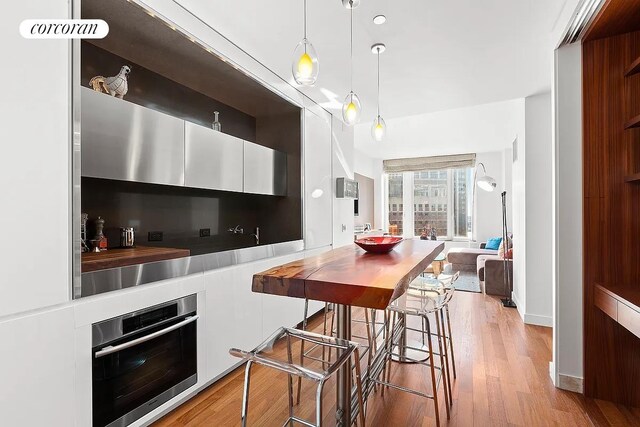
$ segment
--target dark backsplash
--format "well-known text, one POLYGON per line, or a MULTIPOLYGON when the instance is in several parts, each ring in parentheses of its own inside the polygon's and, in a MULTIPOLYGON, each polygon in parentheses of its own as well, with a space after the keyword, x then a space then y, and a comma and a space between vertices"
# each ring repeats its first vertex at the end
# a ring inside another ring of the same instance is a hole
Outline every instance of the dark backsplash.
POLYGON ((95 235, 94 221, 100 215, 105 221, 105 232, 111 248, 119 246, 119 227, 135 227, 137 245, 182 248, 190 249, 193 255, 255 246, 255 239, 250 235, 260 226, 260 245, 302 239, 301 217, 298 198, 268 196, 128 182, 82 177, 82 211, 89 215, 88 235, 90 239, 95 235), (163 232, 163 240, 159 242, 148 242, 148 232, 163 232), (232 234, 226 230, 240 224, 245 234, 232 234), (200 237, 200 229, 210 228, 211 237, 200 237), (288 212, 282 212, 285 205, 288 212))

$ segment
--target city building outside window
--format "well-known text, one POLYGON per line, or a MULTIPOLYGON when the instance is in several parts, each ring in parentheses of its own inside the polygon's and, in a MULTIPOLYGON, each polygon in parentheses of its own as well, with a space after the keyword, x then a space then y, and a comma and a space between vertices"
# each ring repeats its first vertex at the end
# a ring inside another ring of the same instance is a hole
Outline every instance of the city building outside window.
MULTIPOLYGON (((388 181, 388 205, 396 206, 401 203, 403 203, 403 173, 397 173, 387 175, 388 181)), ((397 209, 390 209, 388 217, 388 226, 397 226, 397 232, 399 235, 403 235, 403 212, 397 212, 397 209)), ((411 206, 412 202, 408 202, 409 206, 411 206)))
POLYGON ((436 170, 415 172, 395 173, 387 175, 388 185, 387 191, 388 206, 400 205, 400 212, 390 211, 388 217, 388 225, 397 225, 398 233, 407 236, 420 236, 423 230, 435 228, 437 236, 442 239, 467 239, 471 232, 472 174, 473 168, 461 168, 459 169, 436 170), (404 203, 413 207, 413 212, 402 212, 404 203), (414 191, 403 192, 405 187, 414 191))

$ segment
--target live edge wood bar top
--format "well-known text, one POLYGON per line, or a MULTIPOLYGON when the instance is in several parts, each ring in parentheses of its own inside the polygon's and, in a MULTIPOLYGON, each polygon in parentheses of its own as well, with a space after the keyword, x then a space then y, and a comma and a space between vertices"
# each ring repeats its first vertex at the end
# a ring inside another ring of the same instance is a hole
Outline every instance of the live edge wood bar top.
POLYGON ((317 256, 302 259, 276 267, 253 276, 252 290, 259 293, 302 298, 347 305, 379 309, 385 309, 389 303, 404 293, 409 285, 444 249, 444 242, 411 239, 403 241, 388 254, 370 254, 353 244, 326 252, 317 256))
POLYGON ((146 263, 152 262, 161 261, 190 256, 190 250, 185 249, 137 246, 133 248, 119 249, 111 249, 98 253, 91 252, 82 254, 81 267, 81 272, 83 273, 146 263))

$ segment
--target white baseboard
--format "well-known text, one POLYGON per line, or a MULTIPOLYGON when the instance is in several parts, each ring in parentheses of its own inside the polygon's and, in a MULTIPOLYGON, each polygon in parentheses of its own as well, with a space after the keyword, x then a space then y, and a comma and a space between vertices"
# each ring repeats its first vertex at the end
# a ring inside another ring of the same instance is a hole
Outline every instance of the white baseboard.
POLYGON ((523 304, 520 303, 515 292, 512 292, 512 300, 516 303, 518 312, 524 323, 534 325, 548 327, 553 327, 553 321, 552 317, 548 316, 544 316, 526 313, 523 304))
POLYGON ((515 303, 517 307, 517 310, 520 316, 524 323, 525 318, 524 307, 519 301, 515 292, 512 292, 512 299, 515 303))
POLYGON ((584 379, 581 377, 576 377, 568 375, 562 374, 558 374, 558 383, 556 386, 558 388, 582 394, 584 389, 583 385, 584 379))
POLYGON ((529 314, 525 313, 524 322, 527 324, 535 325, 547 327, 553 327, 553 322, 552 317, 546 316, 537 315, 529 314))
POLYGON ((555 362, 551 361, 549 363, 549 374, 554 385, 555 386, 557 386, 555 378, 555 368, 554 363, 555 362))

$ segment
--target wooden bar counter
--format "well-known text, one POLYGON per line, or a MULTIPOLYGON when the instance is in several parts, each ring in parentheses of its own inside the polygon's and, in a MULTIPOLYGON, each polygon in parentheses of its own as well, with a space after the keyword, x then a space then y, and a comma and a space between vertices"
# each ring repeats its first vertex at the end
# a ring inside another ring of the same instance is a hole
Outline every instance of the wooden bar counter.
POLYGON ((354 244, 332 250, 317 256, 303 259, 279 266, 253 276, 253 292, 302 298, 347 305, 379 309, 385 309, 391 301, 403 294, 409 285, 444 249, 444 242, 411 239, 403 241, 388 254, 369 254, 354 244))
MULTIPOLYGON (((351 306, 379 309, 386 309, 390 302, 402 295, 411 283, 444 249, 444 242, 411 239, 403 241, 387 254, 369 254, 354 244, 329 251, 317 256, 303 259, 279 266, 253 276, 252 291, 260 293, 301 298, 305 298, 337 304, 336 309, 337 324, 336 333, 338 338, 351 340, 351 306)), ((339 426, 351 426, 351 365, 348 361, 338 372, 336 384, 337 398, 336 415, 339 426)))

